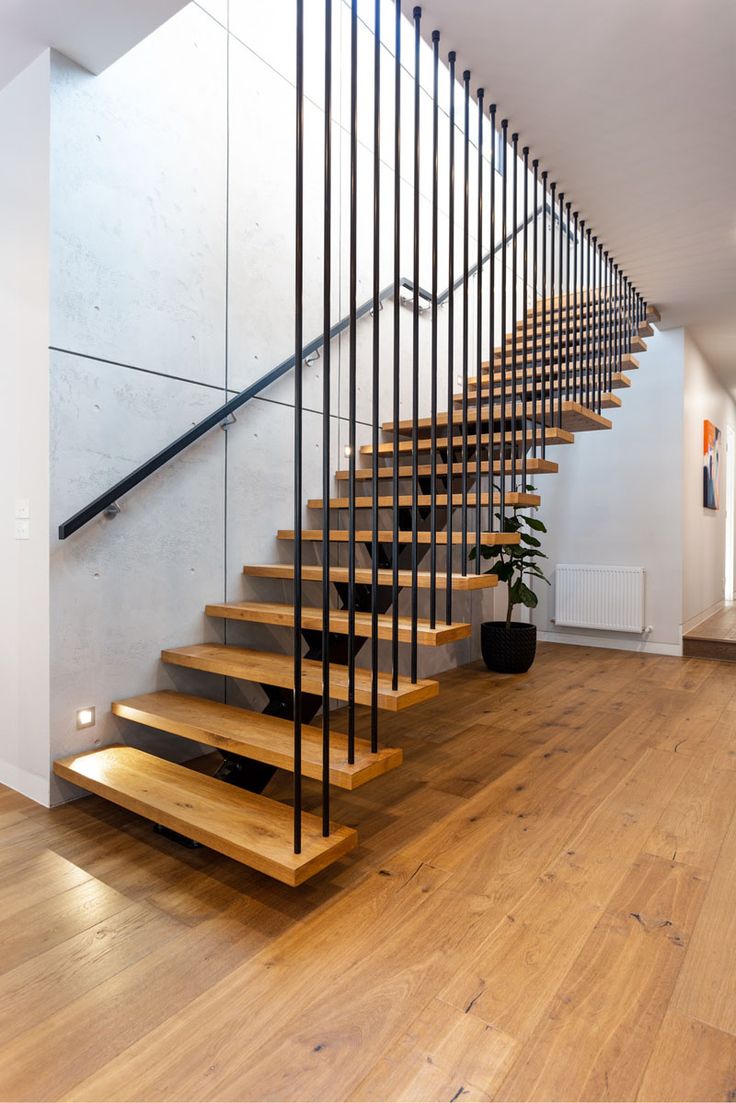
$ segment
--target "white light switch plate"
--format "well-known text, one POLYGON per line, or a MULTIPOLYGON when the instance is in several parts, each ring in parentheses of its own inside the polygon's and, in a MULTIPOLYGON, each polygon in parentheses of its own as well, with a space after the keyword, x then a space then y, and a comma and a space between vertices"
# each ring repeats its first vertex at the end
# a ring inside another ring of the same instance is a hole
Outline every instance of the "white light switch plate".
POLYGON ((30 520, 16 520, 15 525, 15 536, 16 540, 26 540, 30 539, 30 520))
POLYGON ((30 516, 30 504, 28 499, 17 499, 15 507, 15 519, 28 519, 30 516))

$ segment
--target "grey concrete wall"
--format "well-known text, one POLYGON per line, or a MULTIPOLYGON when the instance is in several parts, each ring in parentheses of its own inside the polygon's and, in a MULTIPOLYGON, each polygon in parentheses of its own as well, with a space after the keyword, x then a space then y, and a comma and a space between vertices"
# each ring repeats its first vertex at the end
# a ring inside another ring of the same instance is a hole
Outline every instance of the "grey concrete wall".
MULTIPOLYGON (((218 430, 125 499, 121 517, 98 520, 63 544, 55 538, 57 524, 220 402, 269 370, 293 350, 294 77, 289 35, 294 4, 287 0, 257 6, 241 0, 208 0, 188 7, 97 79, 57 54, 52 65, 51 393, 52 397, 52 755, 134 736, 134 729, 108 715, 111 699, 174 684, 220 697, 223 680, 164 669, 158 660, 160 648, 214 638, 287 649, 291 638, 284 631, 211 624, 202 613, 206 600, 289 596, 289 587, 244 580, 241 565, 289 558, 291 550, 274 539, 277 528, 291 526, 293 375, 250 404, 226 434, 218 430), (93 703, 99 712, 95 730, 76 732, 74 710, 93 703)), ((322 332, 322 5, 306 5, 306 141, 305 340, 322 332)), ((334 130, 333 318, 348 313, 349 97, 349 7, 335 4, 334 49, 334 130)), ((372 104, 372 30, 360 23, 361 97, 359 163, 358 301, 371 294, 372 104)), ((305 497, 321 495, 322 360, 305 369, 305 497)), ((430 286, 431 180, 430 54, 423 45, 421 220, 421 284, 430 286)), ((332 468, 346 466, 349 365, 347 337, 332 347, 332 468)), ((411 149, 412 72, 402 73, 405 145, 402 154, 402 271, 411 276, 413 191, 411 149)), ((358 328, 357 406, 359 444, 370 439, 372 326, 366 319, 358 328)), ((382 286, 392 279, 393 148, 388 140, 382 150, 382 286)), ((391 417, 392 311, 390 301, 381 313, 381 420, 391 417)), ((442 669, 478 654, 476 639, 421 656, 423 673, 442 669)), ((390 4, 385 5, 383 110, 389 135, 393 96, 390 4)), ((410 313, 402 310, 402 417, 410 414, 410 313)), ((429 412, 429 319, 421 318, 421 410, 429 412)), ((457 598, 457 613, 476 622, 490 615, 492 596, 457 598)), ((447 283, 448 198, 443 185, 440 215, 440 287, 447 283)), ((462 261, 462 176, 456 178, 456 274, 462 261)), ((441 395, 446 395, 447 313, 439 321, 441 395)), ((137 734, 167 755, 188 754, 179 741, 137 734)), ((456 297, 456 380, 460 369, 460 295, 456 297)), ((446 181, 448 140, 444 124, 439 172, 446 181)), ((244 700, 262 700, 257 686, 237 688, 244 700)), ((475 285, 471 282, 470 327, 475 332, 475 285)), ((407 24, 404 57, 412 63, 411 29, 407 24)), ((443 75, 443 108, 450 87, 443 75)), ((471 212, 476 190, 471 172, 471 212)), ((471 260, 478 250, 471 232, 471 260)))

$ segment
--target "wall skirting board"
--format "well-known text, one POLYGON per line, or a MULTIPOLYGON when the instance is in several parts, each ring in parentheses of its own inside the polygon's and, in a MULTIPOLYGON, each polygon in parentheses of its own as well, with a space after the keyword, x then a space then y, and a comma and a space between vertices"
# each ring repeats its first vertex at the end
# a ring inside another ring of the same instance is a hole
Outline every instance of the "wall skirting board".
POLYGON ((543 642, 550 642, 571 645, 631 651, 672 656, 682 656, 682 644, 673 644, 661 642, 643 640, 639 638, 626 639, 587 635, 575 633, 549 632, 538 632, 538 641, 543 642))

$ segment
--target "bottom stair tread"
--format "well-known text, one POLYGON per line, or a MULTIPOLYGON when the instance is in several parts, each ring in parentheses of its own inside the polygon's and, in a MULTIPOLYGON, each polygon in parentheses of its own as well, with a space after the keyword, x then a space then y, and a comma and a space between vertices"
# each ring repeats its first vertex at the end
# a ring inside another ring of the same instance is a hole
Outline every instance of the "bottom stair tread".
MULTIPOLYGON (((164 731, 287 770, 293 771, 293 723, 287 720, 199 697, 170 691, 159 691, 112 703, 112 710, 115 715, 164 731)), ((356 739, 354 764, 347 762, 347 738, 343 733, 330 732, 330 783, 345 789, 353 789, 400 765, 404 756, 399 748, 384 747, 372 755, 368 741, 356 739)), ((318 780, 322 778, 322 730, 320 726, 302 725, 302 774, 318 780)))
POLYGON ((163 825, 291 886, 298 885, 357 846, 357 832, 353 829, 333 824, 329 838, 321 835, 321 818, 305 812, 302 818, 302 853, 293 854, 293 810, 288 806, 258 794, 253 794, 131 747, 115 745, 56 761, 53 768, 57 775, 129 810, 163 825))

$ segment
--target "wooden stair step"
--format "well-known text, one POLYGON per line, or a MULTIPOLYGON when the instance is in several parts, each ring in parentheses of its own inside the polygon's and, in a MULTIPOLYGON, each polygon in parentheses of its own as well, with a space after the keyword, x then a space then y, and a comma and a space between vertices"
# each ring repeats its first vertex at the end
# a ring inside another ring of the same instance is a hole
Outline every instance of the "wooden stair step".
MULTIPOLYGON (((563 362, 560 368, 555 364, 545 366, 545 375, 548 380, 552 378, 556 380, 558 373, 565 376, 566 366, 563 362)), ((628 371, 640 369, 639 361, 633 356, 623 358, 622 365, 628 371)), ((490 373, 486 366, 481 375, 481 384, 490 385, 490 373)), ((468 377, 468 385, 470 392, 478 386, 478 377, 474 375, 468 377)), ((500 386, 503 374, 497 369, 494 373, 494 385, 500 386)), ((580 364, 570 365, 570 371, 571 378, 580 373, 580 364)), ((524 366, 517 364, 517 379, 523 378, 524 366)), ((532 364, 527 364, 526 369, 528 378, 532 377, 534 369, 532 364)), ((506 382, 508 387, 511 374, 507 364, 506 382)), ((542 365, 538 363, 537 368, 538 376, 541 376, 542 365)), ((583 366, 582 375, 586 375, 586 370, 583 366)), ((616 375, 620 373, 612 373, 616 375)))
MULTIPOLYGON (((541 498, 538 494, 528 493, 507 492, 505 501, 507 506, 538 508, 541 503, 541 498)), ((330 509, 346 510, 350 507, 349 497, 330 498, 328 505, 330 509)), ((373 496, 360 496, 355 499, 355 509, 372 509, 373 496)), ((378 508, 392 509, 394 504, 393 495, 378 495, 378 508)), ((401 494, 398 500, 398 508, 411 508, 413 504, 412 494, 401 494)), ((437 507, 446 508, 448 504, 448 494, 436 494, 434 500, 437 507)), ((432 495, 419 494, 418 503, 420 507, 427 507, 432 505, 432 495)), ((323 499, 309 499, 307 504, 309 509, 322 510, 324 503, 323 499)), ((463 494, 458 493, 451 495, 452 507, 460 507, 463 502, 463 494)), ((467 494, 467 507, 475 507, 477 499, 475 494, 467 494)), ((489 496, 487 492, 480 495, 481 506, 489 505, 489 496)), ((500 505, 500 495, 496 492, 493 496, 493 505, 500 505)))
MULTIPOLYGON (((294 659, 292 654, 275 653, 217 644, 196 644, 188 646, 163 650, 161 656, 163 662, 253 682, 285 688, 294 688, 294 659)), ((391 674, 378 672, 378 707, 391 711, 399 711, 436 696, 439 688, 436 681, 421 680, 413 684, 408 677, 400 676, 397 689, 393 690, 391 674)), ((302 686, 304 692, 322 696, 322 661, 302 659, 302 686)), ((348 697, 348 667, 336 664, 330 664, 330 694, 335 699, 346 701, 348 697)), ((371 706, 371 672, 363 668, 355 668, 355 699, 357 703, 371 706)))
MULTIPOLYGON (((612 390, 631 388, 631 380, 627 375, 621 372, 615 372, 611 379, 612 390)), ((558 378, 557 371, 551 377, 547 373, 544 388, 548 393, 556 390, 558 378)), ((490 398, 490 377, 487 377, 480 391, 481 398, 490 398)), ((498 399, 500 391, 501 376, 498 372, 494 377, 494 398, 498 399)), ((468 380, 468 398, 471 402, 479 391, 475 379, 472 389, 468 380)), ((570 382, 577 390, 587 381, 579 376, 570 378, 570 382)), ((533 394, 534 388, 534 381, 532 375, 527 374, 527 391, 533 394)), ((462 403, 464 397, 461 391, 453 395, 453 402, 458 404, 462 403)), ((611 398, 610 392, 603 392, 602 397, 603 405, 611 398)), ((541 393, 543 389, 541 378, 537 377, 537 392, 541 393)), ((524 382, 523 375, 517 379, 517 388, 521 388, 524 382)), ((506 381, 507 394, 510 382, 508 377, 506 381)), ((563 388, 566 380, 563 372, 563 388)))
MULTIPOLYGON (((480 536, 482 543, 489 545, 510 545, 519 543, 519 533, 482 532, 480 536)), ((331 529, 330 534, 330 542, 347 543, 351 537, 348 529, 331 529)), ((321 542, 323 538, 322 529, 302 529, 302 540, 308 542, 321 542)), ((372 529, 356 529, 354 537, 356 543, 371 543, 373 538, 372 529)), ((411 530, 398 530, 398 543, 408 544, 413 542, 414 534, 411 530)), ((378 539, 380 543, 392 543, 394 536, 393 530, 378 530, 378 539)), ((427 531, 419 531, 416 535, 418 544, 428 546, 431 542, 431 533, 427 531)), ((277 532, 277 539, 293 541, 295 537, 294 530, 284 529, 277 532)), ((448 544, 448 532, 440 531, 435 534, 435 544, 444 545, 448 544)), ((463 533, 452 531, 452 545, 459 545, 463 543, 463 533)), ((475 541, 475 532, 466 534, 468 541, 475 541)))
MULTIPOLYGON (((586 328, 575 330, 571 327, 569 337, 564 317, 560 336, 558 324, 548 325, 544 342, 538 325, 537 335, 537 351, 540 357, 543 349, 548 352, 560 349, 564 352, 568 348, 576 350, 581 359, 586 359, 590 351, 591 356, 596 345, 604 351, 607 345, 610 356, 615 356, 617 351, 614 331, 601 326, 600 332, 593 327, 590 332, 590 350, 588 350, 588 332, 586 328)), ((622 351, 646 351, 647 346, 642 335, 633 335, 625 342, 621 341, 622 351)), ((509 332, 506 336, 505 352, 507 361, 513 351, 514 343, 514 334, 509 332)), ((516 332, 516 341, 517 357, 524 348, 523 327, 516 332)), ((527 326, 526 350, 530 355, 533 350, 533 329, 527 326)), ((502 345, 494 348, 495 359, 501 357, 502 345)))
MULTIPOLYGON (((487 574, 478 575, 472 574, 464 575, 452 573, 450 577, 452 589, 461 592, 492 588, 499 584, 495 575, 487 574)), ((294 577, 294 564, 280 564, 248 565, 244 566, 243 571, 247 576, 291 581, 294 577)), ((323 577, 323 565, 302 565, 302 579, 306 581, 321 582, 323 577)), ((332 565, 329 569, 330 580, 335 583, 348 583, 348 568, 332 565)), ((355 573, 356 583, 372 585, 372 568, 357 567, 355 573)), ((393 570, 380 568, 378 572, 378 586, 392 586, 393 570)), ((419 589, 430 589, 432 585, 431 573, 427 571, 417 571, 417 580, 419 589)), ((401 588, 412 585, 412 572, 408 570, 398 570, 398 583, 401 588)), ((435 585, 436 589, 445 589, 447 585, 447 574, 443 569, 436 573, 435 585)))
MULTIPOLYGON (((567 430, 553 425, 544 427, 546 445, 574 444, 574 436, 567 430)), ((393 455, 394 449, 393 441, 380 443, 378 447, 378 455, 385 456, 393 455)), ((424 433, 417 441, 417 451, 431 451, 431 439, 424 433)), ((411 440, 399 441, 399 453, 413 453, 413 445, 411 440)), ((436 450, 449 449, 450 442, 448 437, 439 437, 436 442, 436 450)), ((480 436, 480 447, 488 447, 491 442, 490 434, 486 433, 480 436)), ((462 444, 461 434, 453 433, 452 448, 460 448, 462 444)), ((372 455, 373 447, 370 443, 360 447, 360 455, 372 455)), ((468 447, 475 447, 478 439, 474 433, 468 433, 467 438, 468 447)), ((500 431, 493 434, 493 446, 500 446, 503 439, 500 431)), ((525 438, 523 431, 517 430, 515 438, 516 442, 523 443, 525 438)), ((511 430, 505 434, 506 443, 510 444, 512 439, 511 430)), ((447 425, 449 421, 446 415, 442 415, 447 425)), ((453 424, 457 425, 459 419, 455 418, 453 424)), ((420 424, 420 428, 423 430, 427 427, 420 424)), ((438 428, 442 427, 439 420, 438 428)), ((462 418, 459 423, 462 425, 462 418)))
MULTIPOLYGON (((582 315, 577 311, 578 323, 576 328, 574 324, 575 312, 571 306, 570 313, 571 331, 575 331, 577 335, 587 334, 588 328, 596 328, 595 322, 589 327, 587 317, 587 312, 583 310, 582 315)), ((651 337, 655 334, 649 321, 642 321, 636 329, 634 333, 640 337, 651 337)), ((547 330, 549 334, 553 320, 556 329, 558 315, 556 311, 546 315, 547 330)), ((531 309, 527 315, 527 334, 528 338, 533 329, 534 313, 531 309)), ((608 333, 616 333, 616 322, 611 325, 602 325, 602 331, 608 333)), ((541 311, 537 314, 537 334, 541 332, 543 315, 541 311)), ((517 334, 523 333, 524 323, 523 319, 517 322, 517 334)), ((563 328, 566 328, 566 313, 563 307, 562 317, 563 328)), ((510 340, 512 335, 508 332, 505 339, 510 340)))
MULTIPOLYGON (((540 300, 536 305, 540 310, 544 308, 555 313, 561 306, 564 310, 567 306, 568 296, 556 296, 546 299, 544 305, 540 300)), ((584 289, 583 296, 579 297, 577 292, 570 297, 570 309, 577 305, 578 309, 582 306, 587 307, 588 301, 592 302, 599 297, 588 289, 584 289)), ((647 320, 656 323, 660 321, 660 313, 654 305, 648 303, 646 315, 647 320)), ((534 306, 528 310, 533 313, 534 306)))
MULTIPOLYGON (((611 392, 606 391, 601 393, 601 407, 610 409, 621 407, 621 399, 611 392)), ((546 386, 544 392, 548 401, 557 401, 557 380, 550 385, 546 386)), ((531 418, 535 416, 533 391, 531 394, 527 393, 527 409, 531 411, 531 418)), ((481 399, 488 401, 490 397, 490 388, 482 388, 480 394, 481 399)), ((462 396, 454 396, 455 412, 461 411, 462 396)), ((494 409, 498 409, 500 402, 499 392, 494 389, 494 409)), ((474 401, 479 392, 477 388, 467 395, 469 402, 474 401)), ((521 395, 523 380, 517 380, 517 394, 521 395)), ((541 386, 537 395, 537 406, 542 401, 541 386)), ((510 389, 510 381, 507 379, 507 397, 510 389)), ((511 417, 513 407, 509 405, 508 410, 511 417)), ((565 382, 563 377, 563 392, 565 387, 565 382)), ((554 441, 554 443, 562 443, 562 441, 554 441)), ((527 387, 528 392, 532 389, 527 387)), ((494 436, 499 437, 498 433, 494 436)))
MULTIPOLYGON (((577 402, 563 399, 561 412, 562 428, 568 432, 572 432, 612 428, 612 421, 577 402)), ((558 403, 547 400, 544 404, 540 402, 526 404, 526 418, 538 417, 542 414, 551 421, 557 417, 558 403)), ((507 406, 505 413, 506 420, 513 418, 514 412, 517 420, 525 416, 523 406, 517 405, 515 411, 513 407, 507 406)), ((418 432, 426 433, 431 427, 431 418, 420 418, 417 425, 418 432)), ((412 432, 413 423, 410 419, 399 422, 399 432, 405 435, 412 432)), ((454 410, 452 414, 453 423, 461 426, 466 419, 462 411, 454 410)), ((449 424, 450 414, 444 411, 437 415, 437 427, 449 424)), ((476 410, 473 408, 467 411, 467 419, 471 424, 477 420, 476 410)), ((491 411, 481 409, 481 422, 488 421, 491 411)), ((389 422, 382 426, 384 432, 391 432, 394 424, 389 422)), ((500 410, 493 409, 494 420, 499 420, 500 410)))
MULTIPOLYGON (((146 726, 211 746, 221 751, 234 753, 293 773, 294 727, 292 721, 195 696, 168 691, 159 691, 112 703, 112 712, 116 715, 146 726)), ((369 742, 359 739, 355 741, 355 763, 349 764, 347 737, 340 732, 331 732, 329 778, 331 784, 344 789, 352 790, 400 765, 404 756, 400 748, 384 747, 372 755, 369 742)), ((322 726, 301 725, 301 771, 304 776, 322 780, 322 726)))
MULTIPOLYGON (((558 465, 555 461, 528 456, 526 462, 527 474, 553 474, 558 472, 558 465)), ((459 462, 455 462, 450 473, 446 464, 437 464, 436 473, 444 477, 448 475, 457 476, 462 475, 463 465, 459 462)), ((355 475, 357 480, 374 478, 372 468, 356 468, 355 475)), ((390 467, 378 467, 378 478, 393 478, 393 468, 390 467)), ((407 465, 399 468, 399 478, 410 478, 413 474, 413 466, 407 465)), ((417 472, 419 476, 430 476, 432 471, 430 463, 418 466, 417 472)), ((339 481, 349 480, 349 470, 338 470, 335 477, 339 481)), ((511 475, 515 472, 511 461, 508 457, 505 461, 505 473, 511 475)), ((494 459, 493 470, 497 475, 501 473, 501 459, 494 459)), ((481 463, 481 474, 489 474, 489 463, 487 459, 481 463)), ((475 461, 468 464, 468 469, 472 467, 471 476, 475 474, 475 461)), ((516 468, 520 471, 522 460, 518 457, 516 468)))
MULTIPOLYGON (((294 606, 289 604, 265 602, 244 601, 240 602, 208 604, 205 611, 208 616, 255 623, 264 623, 277 626, 294 628, 294 606)), ((441 646, 470 636, 472 627, 469 623, 455 623, 448 625, 438 621, 435 628, 431 628, 429 620, 419 618, 417 624, 417 643, 423 646, 441 646)), ((321 631, 323 623, 322 607, 302 607, 302 628, 321 631)), ((348 609, 330 609, 330 632, 347 634, 349 629, 348 609)), ((369 638, 372 634, 372 620, 370 612, 355 611, 355 634, 360 637, 369 638)), ((391 613, 378 615, 378 639, 393 639, 393 619, 391 613)), ((410 643, 412 639, 411 617, 399 616, 398 621, 398 637, 400 641, 410 643)))
POLYGON ((251 793, 129 746, 111 746, 62 759, 54 763, 54 772, 59 776, 122 807, 201 843, 290 886, 296 886, 345 855, 357 845, 357 831, 334 824, 329 837, 323 838, 320 817, 305 812, 302 817, 302 853, 293 854, 293 813, 290 807, 258 794, 251 793))
MULTIPOLYGON (((563 355, 568 345, 565 339, 561 342, 556 339, 552 341, 548 339, 543 350, 540 340, 538 351, 540 362, 543 358, 547 362, 557 359, 558 352, 563 355)), ((634 335, 630 340, 628 352, 633 353, 642 353, 647 351, 647 345, 643 338, 634 335)), ((512 352, 513 342, 509 342, 506 347, 505 354, 506 365, 510 368, 510 361, 512 352)), ((498 346, 494 351, 494 361, 497 366, 502 360, 502 347, 498 346)), ((517 340, 517 359, 524 359, 524 353, 521 342, 517 340)), ((576 346, 582 360, 584 353, 579 341, 576 346)), ((527 353, 532 354, 531 341, 527 341, 527 353)), ((485 360, 481 366, 487 369, 489 362, 485 360)))

